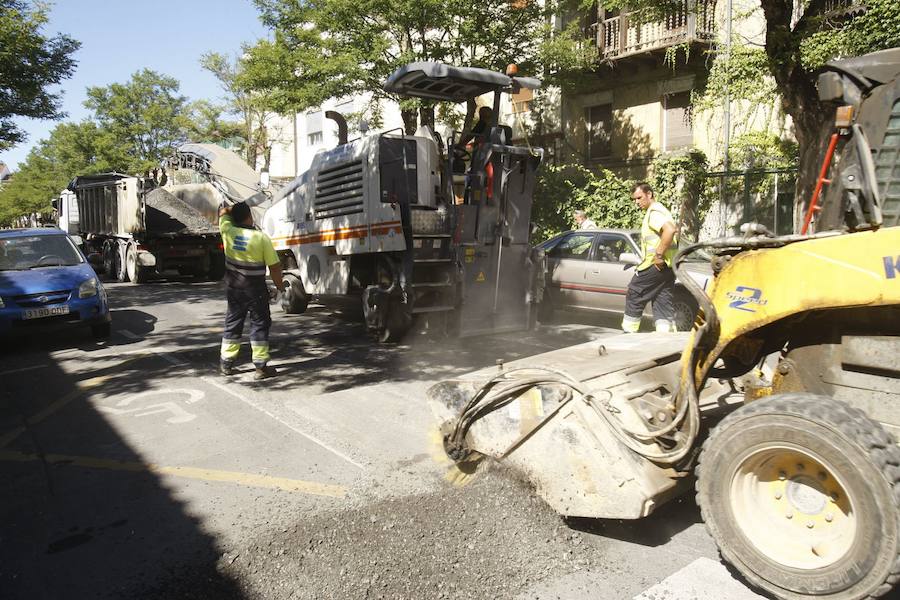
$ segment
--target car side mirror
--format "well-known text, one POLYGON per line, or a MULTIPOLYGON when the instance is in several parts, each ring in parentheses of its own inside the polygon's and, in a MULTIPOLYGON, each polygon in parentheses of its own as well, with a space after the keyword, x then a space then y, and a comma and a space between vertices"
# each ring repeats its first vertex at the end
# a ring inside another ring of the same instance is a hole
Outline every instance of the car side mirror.
POLYGON ((618 258, 618 262, 624 263, 629 266, 635 266, 640 264, 641 260, 636 254, 628 252, 620 254, 618 258))

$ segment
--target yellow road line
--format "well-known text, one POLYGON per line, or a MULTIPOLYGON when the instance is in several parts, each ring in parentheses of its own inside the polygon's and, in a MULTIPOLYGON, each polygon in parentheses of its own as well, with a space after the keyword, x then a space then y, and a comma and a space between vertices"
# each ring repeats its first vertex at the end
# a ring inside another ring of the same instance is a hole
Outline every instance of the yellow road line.
MULTIPOLYGON (((29 425, 38 424, 67 405, 72 401, 78 398, 86 391, 103 384, 110 379, 113 375, 104 375, 76 382, 75 389, 49 405, 42 410, 26 419, 29 425)), ((27 430, 21 425, 0 436, 0 448, 5 448, 27 430)), ((152 355, 152 353, 144 353, 132 356, 115 365, 116 369, 130 362, 152 355)))
MULTIPOLYGON (((189 467, 165 466, 148 463, 121 461, 88 457, 50 454, 45 456, 45 460, 52 464, 59 463, 82 467, 131 472, 146 472, 161 475, 168 475, 196 480, 232 483, 252 487, 269 488, 312 495, 342 498, 346 496, 346 488, 342 486, 255 474, 189 467)), ((39 455, 3 450, 0 454, 0 461, 21 462, 38 461, 39 455)))

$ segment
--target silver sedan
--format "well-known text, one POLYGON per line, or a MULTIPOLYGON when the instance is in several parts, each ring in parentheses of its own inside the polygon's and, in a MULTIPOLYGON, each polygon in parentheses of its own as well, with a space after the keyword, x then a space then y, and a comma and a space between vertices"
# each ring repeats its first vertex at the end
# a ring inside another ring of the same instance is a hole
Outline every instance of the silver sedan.
MULTIPOLYGON (((538 245, 547 255, 546 289, 541 314, 545 321, 556 310, 577 310, 596 311, 621 316, 624 311, 627 288, 634 273, 633 267, 640 263, 639 233, 631 230, 601 229, 583 229, 560 234, 538 245)), ((675 325, 680 332, 691 329, 697 309, 697 302, 681 284, 677 282, 675 294, 675 325)), ((688 264, 686 269, 704 290, 711 284, 712 271, 708 261, 696 260, 688 264)), ((650 318, 653 311, 648 303, 644 318, 650 318)))

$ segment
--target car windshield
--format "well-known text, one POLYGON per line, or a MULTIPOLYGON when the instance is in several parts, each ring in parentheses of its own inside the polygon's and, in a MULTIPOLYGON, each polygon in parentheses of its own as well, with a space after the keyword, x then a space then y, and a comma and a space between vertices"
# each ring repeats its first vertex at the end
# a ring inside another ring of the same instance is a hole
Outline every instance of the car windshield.
POLYGON ((78 251, 66 235, 35 235, 31 236, 4 238, 0 239, 0 271, 25 270, 61 266, 69 266, 81 263, 83 259, 78 251))

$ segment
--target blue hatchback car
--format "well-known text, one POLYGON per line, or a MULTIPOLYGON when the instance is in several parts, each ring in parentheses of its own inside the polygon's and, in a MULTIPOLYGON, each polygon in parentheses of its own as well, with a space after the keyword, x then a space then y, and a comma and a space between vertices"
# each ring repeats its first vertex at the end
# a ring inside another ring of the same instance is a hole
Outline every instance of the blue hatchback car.
POLYGON ((111 322, 106 291, 89 263, 71 237, 59 228, 0 230, 0 333, 41 325, 87 325, 96 338, 105 338, 110 334, 111 322))

